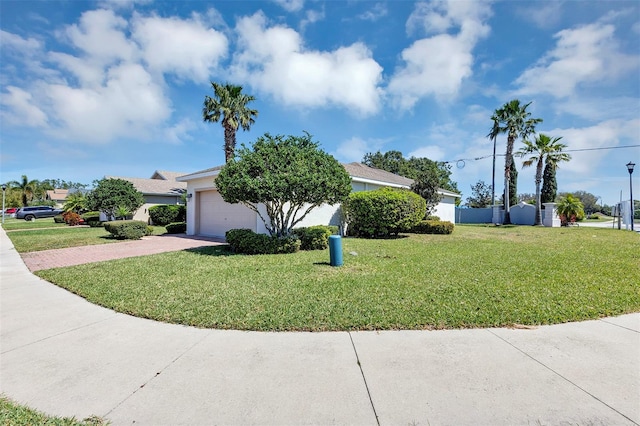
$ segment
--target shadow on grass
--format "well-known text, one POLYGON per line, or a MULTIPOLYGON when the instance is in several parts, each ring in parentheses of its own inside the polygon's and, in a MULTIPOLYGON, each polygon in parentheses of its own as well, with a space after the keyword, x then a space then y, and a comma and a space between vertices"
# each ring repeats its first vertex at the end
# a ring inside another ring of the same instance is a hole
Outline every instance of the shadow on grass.
POLYGON ((186 249, 183 251, 187 252, 205 256, 215 256, 213 257, 222 256, 232 256, 237 255, 232 252, 229 246, 221 246, 209 246, 194 248, 186 249))

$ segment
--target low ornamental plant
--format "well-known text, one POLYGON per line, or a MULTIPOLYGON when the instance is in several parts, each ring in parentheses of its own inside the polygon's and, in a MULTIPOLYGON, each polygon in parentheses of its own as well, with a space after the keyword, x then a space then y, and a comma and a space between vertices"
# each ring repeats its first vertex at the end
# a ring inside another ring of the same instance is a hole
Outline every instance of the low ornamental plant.
POLYGON ((440 234, 447 235, 452 233, 454 229, 454 224, 450 222, 446 221, 432 220, 424 220, 414 227, 411 231, 411 233, 422 234, 440 234))
POLYGON ((324 250, 328 248, 328 239, 330 235, 338 233, 338 226, 330 226, 316 225, 318 226, 304 227, 293 229, 293 235, 300 239, 301 244, 300 249, 303 250, 324 250))
POLYGON ((186 223, 184 222, 174 222, 176 223, 171 223, 165 226, 167 233, 172 234, 186 233, 186 223))
POLYGON ((62 215, 64 222, 70 226, 75 226, 80 224, 83 220, 80 215, 72 211, 67 211, 62 214, 62 215))
POLYGON ((153 206, 148 209, 150 218, 153 224, 159 226, 165 226, 172 223, 184 222, 186 219, 186 207, 183 205, 156 205, 158 206, 153 206))
POLYGON ((148 226, 145 222, 141 221, 127 220, 121 220, 117 221, 113 221, 104 223, 104 229, 117 239, 139 239, 145 235, 149 235, 149 228, 151 228, 151 232, 153 232, 153 228, 148 226))
POLYGON ((296 236, 280 237, 271 236, 264 234, 258 234, 248 229, 233 229, 225 233, 227 243, 236 254, 245 254, 249 255, 264 254, 275 254, 294 253, 300 250, 300 241, 296 236))

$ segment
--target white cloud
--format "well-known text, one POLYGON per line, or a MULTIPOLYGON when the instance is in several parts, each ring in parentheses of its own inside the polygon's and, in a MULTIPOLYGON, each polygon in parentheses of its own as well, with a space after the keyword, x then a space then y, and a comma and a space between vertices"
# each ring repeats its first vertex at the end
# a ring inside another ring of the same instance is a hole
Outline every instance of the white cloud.
POLYGON ((267 27, 266 17, 261 12, 252 16, 239 19, 236 29, 238 34, 238 50, 234 56, 231 71, 236 80, 245 81, 287 105, 306 107, 340 106, 362 115, 372 114, 378 111, 380 104, 380 90, 377 85, 381 82, 382 67, 372 58, 370 50, 360 42, 328 52, 306 50, 299 34, 291 28, 280 26, 267 27))
POLYGON ((42 49, 42 43, 38 40, 32 37, 27 38, 23 38, 18 35, 4 31, 5 30, 0 30, 0 41, 3 49, 9 49, 18 52, 22 55, 32 53, 38 51, 42 49))
POLYGON ((358 16, 359 19, 368 21, 375 22, 387 15, 388 11, 387 6, 383 3, 376 3, 372 8, 358 16))
MULTIPOLYGON (((640 133, 640 119, 624 120, 613 119, 601 122, 593 126, 580 128, 553 129, 553 130, 541 132, 554 137, 562 137, 561 142, 568 146, 567 150, 602 148, 621 145, 621 141, 632 141, 637 142, 637 137, 640 133)), ((561 164, 560 169, 568 173, 585 176, 594 174, 600 164, 605 158, 607 151, 597 150, 592 151, 570 152, 572 158, 571 162, 561 164)))
POLYGON ((194 15, 192 19, 185 20, 173 17, 165 18, 154 16, 144 17, 137 14, 133 20, 133 39, 137 41, 141 47, 143 57, 151 70, 164 73, 170 73, 199 82, 206 82, 214 69, 218 67, 219 61, 226 56, 228 45, 227 38, 221 33, 205 26, 198 15, 194 15))
POLYGON ((306 28, 307 25, 323 20, 325 18, 325 14, 324 10, 318 11, 313 10, 310 10, 306 11, 306 18, 301 21, 300 26, 302 30, 306 28))
POLYGON ((546 2, 537 2, 533 7, 522 8, 518 10, 518 15, 522 18, 533 23, 538 27, 544 29, 551 28, 560 22, 562 17, 562 11, 563 1, 548 1, 546 2))
POLYGON ((304 0, 273 0, 273 1, 284 9, 289 12, 296 12, 301 10, 304 6, 304 0))
POLYGON ((427 158, 433 161, 440 161, 445 160, 446 152, 439 146, 431 145, 429 146, 423 146, 416 149, 408 154, 409 157, 427 158))
POLYGON ((614 26, 610 24, 595 23, 576 28, 563 30, 554 35, 557 40, 555 48, 549 52, 532 67, 526 70, 516 79, 515 83, 520 86, 516 93, 529 95, 533 94, 546 93, 558 98, 568 97, 575 93, 577 87, 582 85, 596 82, 603 83, 614 81, 620 76, 634 69, 637 71, 639 61, 638 56, 627 55, 621 52, 617 41, 614 36, 614 26))
POLYGON ((33 97, 30 93, 17 87, 7 86, 7 93, 4 93, 0 99, 0 104, 8 108, 3 108, 0 112, 3 122, 22 126, 39 127, 46 126, 47 122, 47 116, 34 102, 33 97))
POLYGON ((358 137, 352 137, 337 146, 336 151, 333 155, 340 161, 345 162, 361 162, 366 153, 376 152, 381 149, 385 141, 377 139, 366 140, 358 137))
POLYGON ((87 142, 104 143, 119 137, 132 136, 143 138, 150 136, 148 130, 167 119, 171 112, 168 101, 164 97, 160 86, 143 67, 137 64, 124 64, 112 68, 107 72, 105 85, 94 88, 76 88, 65 85, 55 84, 47 85, 43 90, 51 105, 50 114, 54 116, 58 124, 51 131, 62 138, 87 142))
POLYGON ((113 9, 127 9, 131 8, 135 5, 143 5, 151 3, 154 0, 102 0, 98 3, 103 7, 113 9))
POLYGON ((188 118, 184 118, 172 126, 165 129, 164 134, 164 139, 168 142, 172 144, 182 144, 186 140, 192 139, 189 133, 197 128, 197 125, 192 120, 188 118))
POLYGON ((482 22, 492 14, 487 2, 467 2, 450 0, 417 4, 414 11, 407 21, 407 32, 411 34, 422 31, 435 36, 415 41, 411 46, 403 50, 401 56, 404 64, 395 71, 388 86, 388 90, 393 98, 393 103, 401 109, 411 109, 422 97, 435 96, 441 100, 456 96, 462 84, 463 80, 471 76, 474 59, 472 52, 478 41, 489 34, 489 27, 482 22), (454 35, 447 33, 452 28, 459 28, 459 32, 454 35))

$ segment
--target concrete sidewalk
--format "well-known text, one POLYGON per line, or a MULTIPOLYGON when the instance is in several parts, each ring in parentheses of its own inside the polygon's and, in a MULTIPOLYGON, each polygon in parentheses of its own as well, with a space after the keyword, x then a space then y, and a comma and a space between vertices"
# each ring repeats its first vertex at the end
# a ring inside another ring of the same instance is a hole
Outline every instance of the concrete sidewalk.
POLYGON ((0 229, 0 391, 16 401, 51 414, 84 418, 90 415, 104 416, 115 425, 303 424, 394 425, 629 425, 640 424, 640 314, 526 330, 506 329, 309 333, 271 333, 207 330, 153 322, 120 314, 94 305, 31 274, 4 233, 0 229))

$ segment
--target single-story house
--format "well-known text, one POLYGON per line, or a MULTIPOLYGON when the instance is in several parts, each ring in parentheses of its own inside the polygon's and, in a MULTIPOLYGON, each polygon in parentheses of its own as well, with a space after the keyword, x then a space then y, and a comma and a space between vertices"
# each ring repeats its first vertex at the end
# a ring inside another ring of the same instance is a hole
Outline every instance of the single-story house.
MULTIPOLYGON (((187 235, 194 235, 216 237, 224 237, 226 232, 231 229, 246 228, 259 233, 267 233, 263 222, 254 211, 241 204, 231 204, 224 201, 216 189, 214 180, 223 166, 219 166, 186 175, 176 178, 180 182, 185 182, 187 186, 187 235)), ((373 190, 384 187, 409 188, 414 180, 385 171, 369 167, 363 164, 355 163, 343 164, 351 178, 353 191, 364 191, 373 190)), ((340 219, 340 205, 323 205, 311 211, 307 216, 298 226, 327 225, 341 225, 340 219)), ((454 222, 455 218, 455 200, 461 195, 445 190, 438 190, 443 197, 433 213, 443 220, 454 222)))
POLYGON ((183 204, 182 197, 187 190, 187 184, 176 179, 186 173, 156 170, 150 178, 136 178, 113 176, 104 176, 108 179, 121 179, 131 182, 135 188, 143 194, 145 202, 134 214, 133 219, 149 222, 149 216, 148 209, 153 206, 169 204, 167 205, 183 204))
POLYGON ((70 190, 67 189, 55 189, 51 190, 46 190, 45 197, 46 200, 55 202, 55 208, 61 208, 65 203, 70 190))

